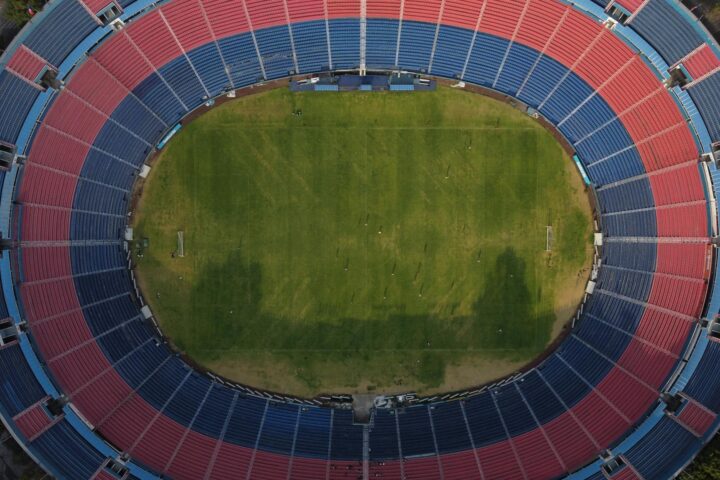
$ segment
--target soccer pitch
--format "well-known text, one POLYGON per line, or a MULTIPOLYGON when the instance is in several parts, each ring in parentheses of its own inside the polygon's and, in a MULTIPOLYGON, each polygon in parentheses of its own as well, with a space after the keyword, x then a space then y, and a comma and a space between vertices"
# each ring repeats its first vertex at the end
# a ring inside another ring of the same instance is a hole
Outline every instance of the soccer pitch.
POLYGON ((476 94, 444 87, 429 93, 293 93, 281 88, 223 104, 185 127, 158 158, 147 181, 134 220, 137 238, 148 237, 149 245, 136 260, 140 286, 162 328, 176 348, 202 366, 237 381, 290 394, 415 391, 426 393, 470 387, 509 373, 540 354, 570 318, 582 295, 592 254, 590 209, 578 174, 552 135, 534 120, 507 105, 476 94), (178 230, 184 233, 184 257, 176 256, 178 230), (552 226, 552 250, 547 252, 548 226, 552 226))

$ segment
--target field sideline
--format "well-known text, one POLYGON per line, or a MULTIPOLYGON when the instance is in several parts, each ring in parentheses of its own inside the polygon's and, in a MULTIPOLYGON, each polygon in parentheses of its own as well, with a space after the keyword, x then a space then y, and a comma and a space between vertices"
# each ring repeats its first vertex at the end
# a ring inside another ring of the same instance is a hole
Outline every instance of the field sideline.
POLYGON ((158 159, 145 186, 134 222, 137 238, 148 237, 149 245, 136 260, 140 285, 163 330, 177 348, 199 364, 229 378, 258 387, 304 396, 327 392, 414 391, 425 393, 469 387, 509 373, 541 353, 574 311, 584 288, 591 256, 591 215, 578 174, 551 134, 526 115, 492 99, 444 87, 433 93, 399 94, 394 93, 296 94, 280 89, 242 98, 218 107, 182 129, 158 159), (185 258, 175 257, 178 230, 185 233, 185 258), (553 252, 545 252, 547 225, 553 226, 553 252))

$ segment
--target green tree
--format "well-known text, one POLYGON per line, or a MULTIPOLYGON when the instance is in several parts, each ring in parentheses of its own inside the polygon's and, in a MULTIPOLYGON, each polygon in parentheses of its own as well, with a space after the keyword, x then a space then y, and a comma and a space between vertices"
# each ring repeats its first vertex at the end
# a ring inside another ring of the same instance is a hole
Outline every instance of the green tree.
POLYGON ((690 466, 680 475, 680 480, 715 480, 720 478, 720 436, 716 436, 704 449, 690 466))
POLYGON ((28 9, 32 9, 36 13, 40 11, 46 2, 45 0, 7 0, 5 8, 3 12, 4 17, 14 23, 19 27, 22 26, 30 20, 31 16, 28 9))

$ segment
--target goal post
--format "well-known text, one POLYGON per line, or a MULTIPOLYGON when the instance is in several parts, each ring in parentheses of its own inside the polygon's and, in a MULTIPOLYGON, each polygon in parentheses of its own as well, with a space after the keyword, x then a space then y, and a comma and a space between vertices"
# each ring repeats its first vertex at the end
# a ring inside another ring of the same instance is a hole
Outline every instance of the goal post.
POLYGON ((182 231, 178 231, 177 234, 177 256, 181 258, 185 257, 184 256, 184 232, 182 231))

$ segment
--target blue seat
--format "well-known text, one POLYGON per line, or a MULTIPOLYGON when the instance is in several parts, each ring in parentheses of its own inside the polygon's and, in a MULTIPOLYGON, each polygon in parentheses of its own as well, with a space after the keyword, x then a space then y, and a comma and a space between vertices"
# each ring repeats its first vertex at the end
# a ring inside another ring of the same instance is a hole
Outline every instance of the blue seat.
POLYGON ((430 411, 433 421, 434 430, 437 441, 439 454, 443 454, 472 449, 472 445, 468 430, 465 423, 460 401, 453 402, 441 402, 431 405, 430 411))
POLYGON ((303 406, 301 408, 296 440, 295 451, 295 456, 326 459, 328 453, 330 437, 330 430, 332 411, 326 408, 309 407, 303 406))
POLYGON ((585 397, 590 392, 590 387, 577 376, 563 361, 559 359, 557 353, 550 357, 537 368, 538 372, 542 374, 543 378, 562 401, 568 409, 571 408, 585 397))
MULTIPOLYGON (((196 408, 198 408, 195 420, 192 426, 193 430, 213 438, 219 438, 228 418, 234 395, 233 391, 216 383, 213 384, 208 394, 207 391, 207 382, 204 378, 198 385, 197 390, 201 390, 204 400, 200 399, 197 403, 196 408)), ((195 380, 189 386, 195 389, 195 380)), ((191 400, 198 397, 193 392, 193 397, 187 400, 191 400)), ((189 425, 189 421, 180 424, 185 424, 189 425)))
POLYGON ((334 69, 354 69, 359 67, 360 63, 360 23, 359 19, 340 19, 329 22, 331 53, 332 51, 332 63, 334 69))
POLYGON ((607 215, 603 215, 602 219, 603 225, 603 229, 609 236, 652 237, 656 236, 657 232, 656 225, 656 218, 654 209, 607 215))
POLYGON ((665 60, 669 64, 673 64, 692 51, 702 43, 702 39, 689 22, 666 0, 650 0, 637 14, 631 21, 629 25, 649 42, 665 60))
POLYGON ((318 72, 329 70, 328 39, 325 21, 311 21, 291 25, 296 55, 299 69, 301 73, 318 72))
POLYGON ((57 473, 63 478, 74 479, 91 478, 101 465, 105 459, 95 448, 82 438, 66 420, 61 420, 42 434, 31 443, 47 466, 52 466, 57 473))
POLYGON ((707 128, 712 140, 716 142, 720 141, 720 72, 717 72, 689 88, 687 90, 701 115, 707 128))
POLYGON ((155 144, 159 139, 168 125, 164 123, 156 115, 134 95, 128 95, 123 100, 116 108, 110 117, 118 123, 125 126, 144 140, 151 144, 155 144))
POLYGON ((682 468, 684 463, 690 459, 698 450, 701 446, 699 440, 679 424, 672 420, 668 416, 664 416, 652 430, 627 452, 625 456, 630 463, 643 478, 671 478, 682 468))
POLYGON ((260 429, 261 424, 265 415, 266 408, 270 408, 267 400, 257 398, 252 396, 240 395, 237 400, 228 424, 228 428, 225 435, 224 440, 237 445, 251 448, 255 447, 260 429))
POLYGON ((81 177, 120 188, 127 191, 131 189, 138 169, 134 166, 96 149, 91 149, 88 154, 81 170, 81 177))
POLYGON ((366 37, 366 64, 368 68, 391 68, 395 65, 398 40, 399 21, 395 20, 379 19, 371 18, 367 20, 366 37))
POLYGON ((535 369, 533 369, 518 380, 517 384, 540 424, 546 423, 556 418, 566 411, 562 404, 535 369))
POLYGON ((468 52, 472 43, 473 33, 467 30, 455 27, 445 26, 440 26, 432 64, 432 73, 438 75, 450 78, 460 78, 463 71, 468 52))
POLYGON ((473 83, 492 88, 495 81, 496 73, 500 67, 504 57, 504 53, 508 47, 508 41, 491 35, 478 33, 470 55, 464 79, 473 83))
POLYGON ((188 111, 178 98, 170 88, 164 79, 160 77, 157 73, 153 72, 133 89, 133 94, 149 108, 165 121, 165 123, 169 125, 176 123, 188 111))
POLYGON ((376 411, 373 423, 370 432, 370 458, 374 461, 379 461, 387 459, 397 459, 399 455, 396 419, 396 414, 394 410, 383 410, 376 411))
POLYGON ((29 48, 56 67, 60 65, 67 55, 93 31, 100 26, 79 1, 75 0, 67 0, 57 3, 56 7, 29 33, 23 44, 29 48))
POLYGON ((399 65, 402 68, 414 71, 427 71, 429 64, 433 46, 433 42, 436 26, 432 24, 410 21, 402 23, 402 28, 400 32, 399 65))
POLYGON ((362 426, 353 424, 353 413, 349 410, 336 410, 333 419, 332 437, 331 460, 357 460, 362 458, 363 442, 363 430, 362 426))
POLYGON ((423 404, 419 406, 411 407, 398 411, 398 417, 400 433, 400 439, 403 457, 407 457, 419 455, 435 454, 435 446, 430 421, 430 415, 429 408, 423 404))
POLYGON ((208 95, 199 78, 185 56, 180 56, 159 69, 159 73, 165 80, 169 86, 177 95, 185 106, 191 111, 208 100, 208 95))
POLYGON ((45 393, 37 382, 33 373, 24 357, 19 344, 12 343, 0 348, 0 402, 9 415, 13 416, 23 411, 44 397, 45 393))
POLYGON ((717 368, 720 363, 720 345, 716 342, 710 340, 707 345, 702 357, 693 375, 684 390, 689 396, 716 412, 720 411, 720 383, 720 369, 717 368))
POLYGON ((229 76, 225 69, 218 45, 214 42, 198 47, 187 53, 188 58, 205 86, 209 92, 210 97, 215 97, 226 91, 232 90, 229 76))
POLYGON ((507 52, 505 60, 499 75, 495 82, 494 88, 514 97, 539 58, 539 53, 533 49, 517 43, 513 43, 507 52))
POLYGON ((234 84, 237 88, 249 85, 257 82, 263 79, 262 72, 257 52, 253 43, 251 34, 247 33, 231 37, 220 39, 218 43, 234 84))
POLYGON ((637 180, 613 186, 609 188, 596 190, 604 213, 647 208, 652 208, 654 205, 654 201, 650 183, 645 177, 637 180))
POLYGON ((294 404, 276 403, 270 402, 261 431, 258 447, 263 450, 288 455, 292 452, 293 440, 299 413, 299 406, 294 404))
POLYGON ((490 393, 487 391, 479 395, 469 398, 465 403, 465 410, 469 426, 474 442, 476 448, 498 442, 506 439, 507 437, 497 410, 490 393))
POLYGON ((33 105, 39 94, 39 91, 18 77, 5 70, 0 71, 0 104, 0 140, 7 142, 11 144, 15 144, 21 129, 33 105))
POLYGON ((255 31, 255 36, 258 46, 267 78, 268 80, 286 77, 292 73, 295 69, 290 38, 289 31, 287 26, 279 26, 255 31))
POLYGON ((517 389, 514 382, 492 390, 492 392, 508 432, 511 437, 517 436, 537 428, 537 426, 523 398, 517 389))

